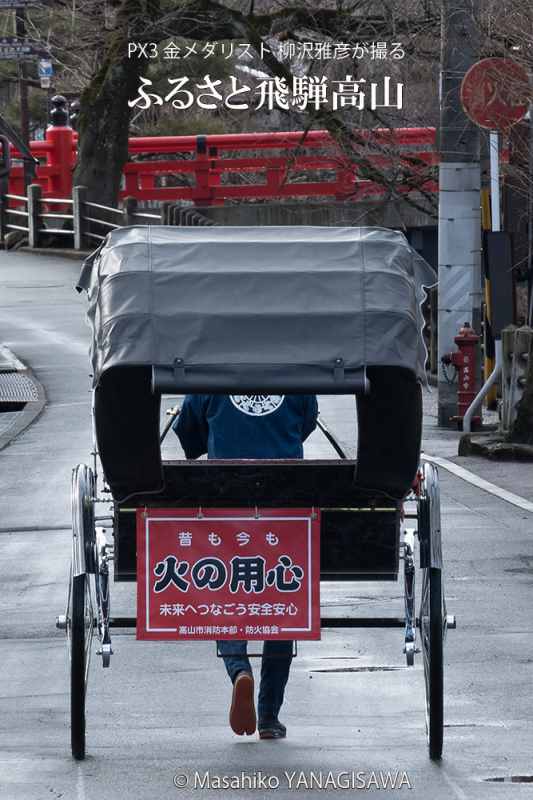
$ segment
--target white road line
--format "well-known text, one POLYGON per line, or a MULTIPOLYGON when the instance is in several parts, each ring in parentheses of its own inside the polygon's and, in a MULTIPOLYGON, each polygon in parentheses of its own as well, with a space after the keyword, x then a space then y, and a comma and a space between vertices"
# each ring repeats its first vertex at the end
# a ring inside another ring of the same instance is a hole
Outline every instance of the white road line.
POLYGON ((455 781, 451 778, 446 769, 447 768, 442 767, 441 770, 443 776, 445 780, 448 784, 454 795, 458 800, 468 800, 468 796, 455 781))
POLYGON ((77 771, 76 788, 76 792, 77 800, 86 800, 85 782, 84 773, 80 764, 77 771))
POLYGON ((28 331, 39 336, 39 340, 38 344, 52 343, 65 350, 78 354, 82 354, 88 357, 89 349, 89 336, 86 341, 77 340, 70 335, 45 327, 47 323, 43 324, 25 315, 10 312, 5 318, 7 324, 16 326, 18 336, 20 337, 20 332, 28 331))
POLYGON ((81 405, 91 407, 91 399, 90 388, 87 391, 87 399, 75 401, 67 402, 59 402, 49 401, 46 405, 48 409, 55 409, 81 405))
POLYGON ((465 481, 523 510, 533 513, 533 503, 518 495, 508 491, 478 476, 472 472, 444 458, 440 457, 432 456, 422 453, 421 458, 440 466, 465 481))

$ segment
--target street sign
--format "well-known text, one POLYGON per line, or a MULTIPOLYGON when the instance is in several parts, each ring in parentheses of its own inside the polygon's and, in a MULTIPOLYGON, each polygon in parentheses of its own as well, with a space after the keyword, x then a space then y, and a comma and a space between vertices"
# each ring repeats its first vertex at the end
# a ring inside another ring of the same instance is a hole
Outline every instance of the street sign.
POLYGON ((53 75, 53 67, 51 59, 40 59, 38 65, 38 73, 40 81, 41 88, 49 88, 51 84, 51 80, 53 75))
POLYGON ((137 639, 202 640, 295 640, 320 638, 320 512, 312 509, 188 509, 153 508, 137 510, 137 639))
POLYGON ((40 59, 38 66, 38 71, 39 77, 52 77, 53 73, 53 67, 51 59, 40 59))
POLYGON ((49 56, 50 54, 42 47, 28 39, 24 39, 16 37, 0 37, 0 60, 30 60, 40 56, 49 56))
POLYGON ((486 129, 504 131, 522 119, 528 110, 529 84, 527 73, 522 66, 511 59, 494 57, 481 60, 472 66, 465 75, 461 84, 460 95, 462 106, 467 116, 478 125, 486 129))

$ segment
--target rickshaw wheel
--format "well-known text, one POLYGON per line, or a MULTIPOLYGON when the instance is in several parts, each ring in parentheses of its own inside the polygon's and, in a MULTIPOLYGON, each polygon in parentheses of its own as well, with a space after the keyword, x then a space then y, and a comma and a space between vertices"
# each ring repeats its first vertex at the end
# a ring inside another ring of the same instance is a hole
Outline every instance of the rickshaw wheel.
POLYGON ((440 498, 437 469, 430 463, 425 463, 423 467, 423 491, 419 501, 418 510, 420 557, 423 575, 420 611, 420 636, 424 665, 426 705, 426 728, 430 759, 440 759, 443 748, 444 703, 443 644, 446 632, 446 614, 442 576, 442 554, 440 508, 440 498))
POLYGON ((71 749, 73 757, 78 760, 85 759, 85 706, 87 682, 94 622, 90 594, 89 577, 86 573, 72 577, 70 608, 68 617, 69 623, 68 629, 70 650, 71 723, 71 749))
POLYGON ((421 635, 421 647, 423 655, 425 686, 426 712, 426 728, 430 759, 441 759, 443 747, 443 691, 444 687, 443 672, 443 606, 441 569, 429 567, 424 570, 422 585, 422 595, 420 619, 421 635))
POLYGON ((73 470, 72 485, 73 544, 66 626, 70 660, 70 675, 71 749, 73 757, 78 760, 85 759, 85 703, 91 650, 95 621, 91 575, 94 570, 94 543, 95 539, 93 498, 94 494, 94 478, 92 470, 84 465, 79 465, 73 470))

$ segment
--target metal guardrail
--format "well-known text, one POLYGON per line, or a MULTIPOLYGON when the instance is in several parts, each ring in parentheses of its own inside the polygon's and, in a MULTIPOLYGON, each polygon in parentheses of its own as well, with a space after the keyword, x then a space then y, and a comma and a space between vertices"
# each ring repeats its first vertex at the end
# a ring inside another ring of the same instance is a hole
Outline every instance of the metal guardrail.
POLYGON ((161 224, 161 214, 152 214, 138 211, 138 202, 136 198, 125 198, 122 210, 87 200, 85 187, 79 186, 74 188, 73 197, 74 221, 74 249, 83 249, 90 240, 98 242, 102 242, 109 231, 141 222, 151 221, 151 224, 161 224))
MULTIPOLYGON (((2 196, 6 199, 2 203, 3 212, 1 216, 2 218, 2 227, 9 231, 16 231, 29 232, 29 222, 25 225, 18 224, 12 219, 21 217, 28 220, 27 200, 26 196, 6 193, 2 196), (9 206, 9 201, 26 204, 26 210, 9 206)), ((2 241, 4 237, 2 234, 2 241)))
MULTIPOLYGON (((40 207, 38 212, 38 216, 41 221, 45 219, 60 220, 74 220, 73 213, 69 214, 65 213, 47 212, 42 210, 43 206, 50 204, 59 204, 72 206, 72 200, 68 199, 46 198, 39 197, 40 207)), ((73 235, 73 228, 58 228, 47 225, 38 228, 38 234, 73 235)))
POLYGON ((139 218, 151 219, 153 220, 160 219, 160 216, 155 214, 151 214, 146 212, 136 212, 135 216, 139 218))
POLYGON ((38 247, 46 244, 49 236, 68 237, 72 239, 74 248, 80 250, 92 247, 91 241, 101 242, 109 231, 129 225, 142 223, 159 224, 163 221, 161 214, 139 211, 136 198, 126 198, 122 210, 86 200, 84 187, 75 187, 72 198, 54 198, 43 196, 41 186, 33 183, 28 187, 27 196, 10 193, 0 194, 0 240, 3 242, 7 233, 17 231, 27 234, 29 247, 38 247))

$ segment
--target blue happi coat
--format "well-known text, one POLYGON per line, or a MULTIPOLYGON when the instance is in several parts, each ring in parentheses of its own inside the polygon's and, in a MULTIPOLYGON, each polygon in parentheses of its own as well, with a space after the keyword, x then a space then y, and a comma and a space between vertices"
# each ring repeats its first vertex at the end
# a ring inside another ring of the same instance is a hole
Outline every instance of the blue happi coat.
POLYGON ((244 458, 257 459, 280 458, 302 458, 304 441, 316 427, 318 408, 316 395, 186 395, 181 411, 173 426, 187 458, 197 458, 205 453, 211 458, 244 458))

